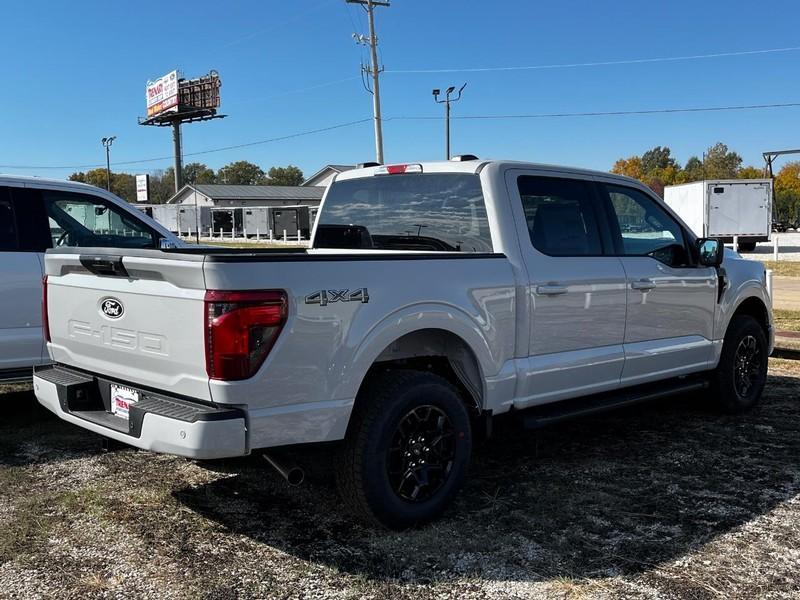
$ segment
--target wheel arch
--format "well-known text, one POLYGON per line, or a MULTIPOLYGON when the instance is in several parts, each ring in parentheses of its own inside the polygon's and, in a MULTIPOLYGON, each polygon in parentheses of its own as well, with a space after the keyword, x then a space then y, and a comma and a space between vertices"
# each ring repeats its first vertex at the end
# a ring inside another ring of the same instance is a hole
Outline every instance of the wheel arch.
POLYGON ((730 325, 731 321, 737 316, 742 315, 752 316, 761 326, 768 337, 771 329, 770 312, 765 303, 760 297, 752 295, 745 298, 738 303, 727 323, 726 330, 730 325))
POLYGON ((480 410, 484 407, 486 396, 486 377, 496 373, 500 370, 500 358, 493 355, 486 333, 477 320, 455 307, 434 305, 425 307, 410 307, 383 320, 371 330, 353 354, 349 376, 340 381, 338 397, 358 398, 369 378, 380 368, 418 368, 435 372, 441 375, 466 392, 475 409, 480 410))
POLYGON ((470 409, 478 413, 482 411, 484 405, 485 389, 482 369, 476 356, 465 340, 447 329, 425 328, 404 334, 392 342, 376 357, 360 385, 358 397, 370 379, 387 370, 412 368, 437 374, 459 388, 470 409))

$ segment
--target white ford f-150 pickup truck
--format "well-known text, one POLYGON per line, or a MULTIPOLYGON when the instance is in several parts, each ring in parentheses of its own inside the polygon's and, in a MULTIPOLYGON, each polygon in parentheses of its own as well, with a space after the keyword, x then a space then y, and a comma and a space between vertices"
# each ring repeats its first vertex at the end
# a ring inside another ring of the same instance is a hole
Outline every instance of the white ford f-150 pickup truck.
POLYGON ((326 193, 313 231, 312 249, 247 251, 211 248, 160 250, 53 248, 46 253, 47 346, 55 365, 35 370, 35 393, 42 404, 68 422, 139 448, 200 459, 240 456, 267 449, 325 442, 336 442, 336 478, 344 500, 364 519, 398 529, 431 520, 451 501, 465 478, 475 431, 500 414, 525 408, 526 422, 533 426, 660 396, 707 389, 722 409, 733 412, 750 408, 761 396, 773 341, 772 317, 762 264, 743 260, 714 240, 697 238, 659 198, 637 181, 605 173, 509 161, 484 161, 468 156, 455 161, 366 167, 339 174, 326 193))

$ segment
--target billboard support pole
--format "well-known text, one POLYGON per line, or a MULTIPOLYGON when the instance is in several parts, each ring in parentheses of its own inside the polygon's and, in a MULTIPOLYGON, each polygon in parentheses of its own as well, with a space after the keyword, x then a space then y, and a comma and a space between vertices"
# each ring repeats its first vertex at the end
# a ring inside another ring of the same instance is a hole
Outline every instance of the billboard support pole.
POLYGON ((174 189, 176 194, 183 188, 182 147, 181 125, 185 123, 201 122, 226 117, 216 112, 220 104, 219 93, 221 83, 218 72, 211 70, 208 75, 199 78, 188 80, 179 77, 176 70, 154 81, 148 81, 146 94, 148 117, 139 119, 139 125, 165 127, 172 126, 174 150, 174 189))
POLYGON ((181 136, 181 120, 174 120, 172 123, 174 147, 174 175, 175 193, 177 194, 182 187, 182 159, 181 136))

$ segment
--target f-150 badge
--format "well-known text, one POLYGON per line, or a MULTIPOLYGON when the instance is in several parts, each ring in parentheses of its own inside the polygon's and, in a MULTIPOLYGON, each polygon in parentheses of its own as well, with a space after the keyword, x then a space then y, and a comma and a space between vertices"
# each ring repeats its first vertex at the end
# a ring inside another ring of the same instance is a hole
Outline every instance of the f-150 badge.
POLYGON ((346 289, 338 290, 321 290, 310 294, 305 297, 305 304, 317 304, 324 307, 330 303, 341 302, 358 302, 365 303, 369 302, 369 296, 367 287, 353 290, 346 289))

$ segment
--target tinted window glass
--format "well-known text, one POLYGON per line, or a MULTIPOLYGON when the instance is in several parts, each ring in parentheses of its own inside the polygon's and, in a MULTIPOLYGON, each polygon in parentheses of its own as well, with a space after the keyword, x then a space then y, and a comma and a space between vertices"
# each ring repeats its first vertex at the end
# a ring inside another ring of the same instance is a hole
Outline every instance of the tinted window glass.
POLYGON ((678 223, 653 199, 636 189, 610 185, 606 187, 619 228, 623 254, 640 256, 679 246, 684 246, 683 233, 678 223))
POLYGON ((475 174, 411 174, 376 176, 335 182, 331 187, 320 214, 314 245, 320 248, 366 248, 400 250, 478 252, 492 252, 491 238, 480 181, 475 174))
POLYGON ((40 189, 12 187, 10 190, 18 229, 19 247, 20 251, 43 252, 52 245, 47 224, 47 220, 41 198, 40 189))
POLYGON ((49 221, 51 238, 54 246, 108 247, 149 248, 155 247, 155 235, 145 224, 139 221, 132 215, 111 204, 106 204, 102 199, 88 195, 44 190, 43 197, 49 221))
POLYGON ((572 256, 601 255, 602 251, 593 198, 589 184, 581 180, 528 176, 520 176, 517 182, 532 244, 540 252, 553 256, 572 256))
POLYGON ((18 249, 18 245, 17 232, 15 222, 15 217, 8 189, 0 187, 0 251, 14 251, 18 249))

